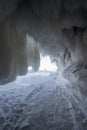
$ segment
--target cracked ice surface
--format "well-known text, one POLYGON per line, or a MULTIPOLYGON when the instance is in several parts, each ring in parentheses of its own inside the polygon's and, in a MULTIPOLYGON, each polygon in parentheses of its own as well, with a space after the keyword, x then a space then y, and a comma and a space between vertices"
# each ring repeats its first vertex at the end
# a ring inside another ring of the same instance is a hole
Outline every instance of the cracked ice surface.
POLYGON ((78 107, 78 106, 72 97, 68 94, 66 86, 67 82, 60 77, 59 76, 56 81, 56 75, 57 74, 50 72, 40 72, 38 73, 30 73, 25 76, 21 77, 19 77, 12 83, 10 83, 6 85, 0 86, 0 130, 86 130, 87 128, 86 120, 85 116, 82 112, 78 107))

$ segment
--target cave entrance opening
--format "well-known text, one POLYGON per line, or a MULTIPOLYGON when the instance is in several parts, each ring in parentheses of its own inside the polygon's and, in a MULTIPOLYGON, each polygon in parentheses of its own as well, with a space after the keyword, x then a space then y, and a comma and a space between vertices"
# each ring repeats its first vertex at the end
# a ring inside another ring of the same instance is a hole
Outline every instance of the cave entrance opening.
POLYGON ((37 71, 42 72, 40 71, 47 72, 53 72, 57 71, 57 68, 56 63, 52 62, 50 56, 46 55, 41 51, 41 47, 38 41, 37 43, 34 38, 28 34, 26 36, 26 47, 28 60, 28 64, 29 68, 28 66, 28 72, 36 72, 37 71))
MULTIPOLYGON (((50 57, 48 56, 40 56, 40 66, 38 71, 42 72, 40 71, 47 72, 56 72, 57 71, 57 67, 55 63, 52 63, 50 57)), ((30 67, 29 65, 28 70, 29 72, 33 72, 31 65, 30 67)))
POLYGON ((42 71, 57 71, 57 67, 55 63, 52 63, 50 57, 48 56, 44 56, 46 57, 41 56, 41 61, 39 70, 42 71))

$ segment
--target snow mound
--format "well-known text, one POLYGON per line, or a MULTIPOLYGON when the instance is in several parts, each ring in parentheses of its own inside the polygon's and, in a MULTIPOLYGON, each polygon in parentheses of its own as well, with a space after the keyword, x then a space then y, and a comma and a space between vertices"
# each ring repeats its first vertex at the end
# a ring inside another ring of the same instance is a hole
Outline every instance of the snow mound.
POLYGON ((75 101, 71 99, 64 84, 66 85, 63 80, 57 77, 57 80, 56 78, 56 74, 54 73, 45 72, 40 72, 38 73, 30 73, 25 76, 21 77, 18 77, 16 81, 12 83, 10 83, 6 85, 0 86, 0 130, 61 130, 86 130, 87 126, 86 121, 87 121, 82 112, 78 107, 75 101))

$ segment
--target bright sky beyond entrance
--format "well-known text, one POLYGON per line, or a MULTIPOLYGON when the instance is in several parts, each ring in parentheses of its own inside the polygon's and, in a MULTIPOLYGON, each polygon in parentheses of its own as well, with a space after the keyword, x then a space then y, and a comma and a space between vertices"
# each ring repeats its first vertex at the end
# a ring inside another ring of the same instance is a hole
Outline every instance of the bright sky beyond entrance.
POLYGON ((53 63, 51 63, 51 61, 49 57, 50 56, 44 56, 46 57, 41 57, 40 69, 38 70, 47 71, 56 71, 57 70, 57 66, 53 63))
MULTIPOLYGON (((41 57, 40 66, 39 70, 42 71, 56 71, 57 69, 57 68, 56 64, 50 62, 52 61, 50 60, 49 56, 44 56, 46 57, 41 57)), ((28 70, 32 70, 32 67, 29 67, 28 70)))

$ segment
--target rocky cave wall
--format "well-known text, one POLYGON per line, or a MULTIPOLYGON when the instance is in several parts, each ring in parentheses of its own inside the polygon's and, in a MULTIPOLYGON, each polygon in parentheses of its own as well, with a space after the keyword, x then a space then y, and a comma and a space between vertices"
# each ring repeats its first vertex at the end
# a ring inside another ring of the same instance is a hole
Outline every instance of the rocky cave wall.
MULTIPOLYGON (((0 2, 0 42, 1 45, 0 50, 0 82, 1 84, 6 83, 10 81, 15 79, 16 75, 21 75, 26 73, 27 72, 28 64, 30 61, 28 54, 32 53, 34 52, 27 51, 31 48, 29 44, 28 49, 26 47, 26 38, 27 34, 31 37, 35 38, 34 39, 35 44, 39 43, 40 45, 40 52, 44 52, 44 55, 49 55, 53 61, 53 59, 55 59, 57 63, 59 70, 63 71, 63 74, 65 78, 71 77, 71 73, 77 74, 77 78, 79 76, 76 72, 83 69, 84 69, 86 73, 87 63, 87 58, 86 60, 87 54, 87 1, 85 0, 31 0, 9 0, 7 3, 5 0, 0 2), (70 69, 68 73, 67 67, 71 67, 72 68, 72 64, 73 65, 75 69, 70 69)), ((39 62, 40 58, 38 54, 38 58, 31 58, 35 60, 34 64, 37 63, 34 67, 39 68, 35 66, 39 66, 39 62)), ((36 48, 36 52, 35 55, 37 53, 37 49, 36 48)))

